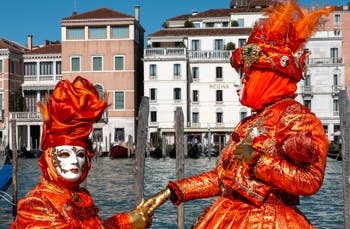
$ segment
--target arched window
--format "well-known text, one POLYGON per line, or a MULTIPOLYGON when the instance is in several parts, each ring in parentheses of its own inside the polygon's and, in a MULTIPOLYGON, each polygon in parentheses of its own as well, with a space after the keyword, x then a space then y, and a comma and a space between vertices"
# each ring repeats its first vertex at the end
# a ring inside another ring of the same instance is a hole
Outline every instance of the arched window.
POLYGON ((104 98, 104 90, 102 86, 103 85, 97 84, 96 83, 95 87, 99 94, 100 101, 101 100, 105 99, 104 98))

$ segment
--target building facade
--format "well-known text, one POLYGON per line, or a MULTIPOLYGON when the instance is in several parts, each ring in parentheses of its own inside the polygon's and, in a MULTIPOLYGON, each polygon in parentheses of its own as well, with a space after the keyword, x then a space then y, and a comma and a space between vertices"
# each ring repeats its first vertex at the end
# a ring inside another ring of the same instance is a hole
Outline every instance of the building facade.
MULTIPOLYGON (((2 95, 8 103, 4 104, 11 112, 6 111, 11 120, 16 120, 17 148, 37 149, 40 147, 40 141, 42 130, 42 118, 37 106, 38 101, 45 102, 46 95, 50 96, 57 82, 62 79, 71 81, 77 76, 81 76, 90 80, 99 92, 101 99, 106 99, 108 106, 102 118, 93 126, 92 139, 99 150, 108 151, 111 145, 126 141, 129 136, 134 137, 136 132, 136 116, 143 92, 143 66, 141 62, 144 44, 144 30, 139 21, 139 7, 135 7, 135 17, 105 8, 79 14, 74 12, 72 16, 63 18, 61 22, 61 41, 53 42, 46 41, 43 45, 36 47, 32 46, 32 35, 28 36, 28 44, 18 56, 18 67, 20 71, 17 75, 8 73, 9 60, 2 58, 4 68, 6 83, 11 82, 11 91, 7 84, 2 95), (23 102, 20 109, 11 108, 11 101, 16 98, 14 93, 12 100, 6 98, 11 95, 5 91, 14 92, 18 87, 21 91, 20 96, 23 102)), ((5 140, 12 144, 11 137, 5 140)), ((11 54, 14 63, 15 54, 11 54)), ((6 126, 10 122, 6 121, 6 126)))
MULTIPOLYGON (((226 9, 211 9, 201 13, 195 12, 166 20, 162 29, 149 35, 147 46, 144 53, 144 65, 145 73, 144 94, 150 97, 150 107, 149 138, 154 147, 157 147, 159 136, 166 136, 168 144, 174 144, 174 112, 177 107, 182 107, 185 119, 185 131, 188 142, 199 142, 205 145, 208 144, 208 133, 213 137, 209 140, 220 149, 227 140, 235 125, 246 116, 250 114, 250 109, 241 105, 237 96, 235 87, 239 82, 239 76, 229 64, 232 48, 242 47, 245 43, 255 22, 264 17, 264 9, 270 5, 270 1, 231 1, 230 8, 226 9)), ((345 89, 346 68, 343 56, 346 39, 341 31, 347 28, 339 22, 348 11, 347 7, 340 7, 324 20, 320 29, 310 40, 305 48, 310 49, 312 54, 308 60, 308 69, 305 80, 298 85, 298 95, 297 100, 309 107, 321 120, 330 140, 334 140, 334 134, 339 128, 340 123, 339 116, 338 94, 340 89, 345 89)))

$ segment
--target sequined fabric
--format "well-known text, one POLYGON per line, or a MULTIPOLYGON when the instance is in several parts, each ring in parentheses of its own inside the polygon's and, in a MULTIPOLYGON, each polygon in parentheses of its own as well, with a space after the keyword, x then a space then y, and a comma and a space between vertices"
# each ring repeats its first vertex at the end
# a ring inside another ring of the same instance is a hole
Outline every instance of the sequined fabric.
POLYGON ((213 196, 219 196, 215 203, 196 221, 194 228, 273 228, 279 229, 292 228, 314 228, 296 207, 300 195, 305 196, 315 194, 319 189, 323 181, 328 144, 328 140, 325 136, 321 122, 306 108, 292 99, 284 99, 256 113, 242 121, 234 130, 234 136, 222 153, 215 169, 193 177, 169 183, 170 188, 174 190, 177 196, 175 204, 195 199, 213 196), (311 141, 317 145, 315 149, 316 157, 311 160, 294 162, 284 150, 287 138, 303 131, 309 132, 311 141), (250 161, 243 161, 237 156, 236 147, 241 144, 251 144, 254 156, 250 161))
POLYGON ((34 228, 58 228, 62 229, 81 228, 106 228, 131 228, 131 224, 127 213, 118 214, 108 219, 103 223, 98 215, 99 210, 95 205, 89 193, 84 189, 79 189, 74 191, 57 186, 49 182, 42 177, 38 185, 22 199, 18 202, 17 214, 16 219, 11 226, 11 229, 34 228))

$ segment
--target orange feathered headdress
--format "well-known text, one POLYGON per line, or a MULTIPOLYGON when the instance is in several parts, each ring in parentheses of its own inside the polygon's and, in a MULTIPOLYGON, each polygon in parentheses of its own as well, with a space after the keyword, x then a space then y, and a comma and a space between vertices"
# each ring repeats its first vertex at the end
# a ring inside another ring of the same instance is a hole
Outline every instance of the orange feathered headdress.
POLYGON ((292 78, 297 82, 302 78, 305 70, 305 60, 309 54, 306 50, 298 58, 297 55, 301 50, 306 42, 313 34, 316 30, 321 16, 326 15, 333 11, 334 7, 324 8, 309 12, 298 5, 295 1, 291 0, 283 3, 277 3, 274 7, 267 9, 268 18, 257 22, 246 44, 241 48, 236 49, 233 53, 231 59, 231 65, 235 68, 237 72, 242 71, 248 73, 255 68, 262 69, 269 69, 277 72, 284 76, 292 78))
POLYGON ((47 102, 46 106, 41 103, 38 104, 41 110, 44 120, 41 144, 41 149, 46 150, 47 148, 62 145, 73 145, 88 148, 90 143, 88 137, 92 129, 92 125, 100 119, 106 106, 106 101, 99 99, 99 93, 93 85, 92 83, 82 77, 77 76, 73 82, 66 80, 61 81, 56 85, 51 98, 47 97, 47 102))

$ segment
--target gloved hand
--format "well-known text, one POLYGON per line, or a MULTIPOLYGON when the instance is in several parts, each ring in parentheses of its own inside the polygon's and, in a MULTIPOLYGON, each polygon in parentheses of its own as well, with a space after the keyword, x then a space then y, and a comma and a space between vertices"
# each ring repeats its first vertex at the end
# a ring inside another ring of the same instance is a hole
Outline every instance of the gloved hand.
POLYGON ((148 214, 149 210, 153 203, 153 200, 149 200, 145 202, 143 198, 139 205, 138 203, 136 208, 130 212, 129 213, 132 229, 141 229, 150 228, 152 220, 152 214, 148 214))
POLYGON ((171 195, 171 192, 169 188, 167 187, 155 195, 151 198, 146 201, 146 205, 147 205, 151 206, 148 208, 147 214, 152 216, 155 210, 169 199, 171 195))

